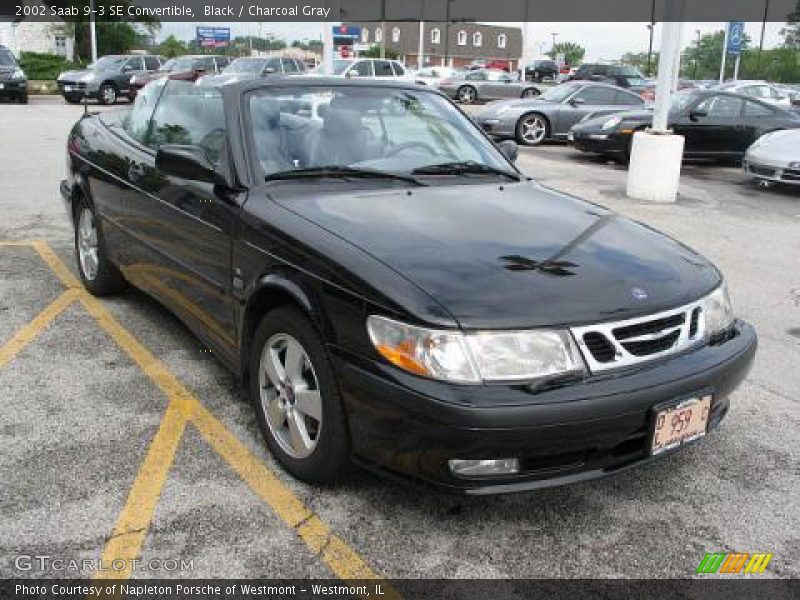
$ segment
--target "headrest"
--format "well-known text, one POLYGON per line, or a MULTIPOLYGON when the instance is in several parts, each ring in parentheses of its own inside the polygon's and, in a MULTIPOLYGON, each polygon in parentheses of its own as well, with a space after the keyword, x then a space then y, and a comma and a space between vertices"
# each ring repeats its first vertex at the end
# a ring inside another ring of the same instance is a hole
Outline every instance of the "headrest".
MULTIPOLYGON (((360 113, 351 110, 339 109, 331 107, 326 112, 324 118, 323 129, 326 133, 338 135, 341 134, 354 134, 359 132, 363 127, 360 113)), ((347 143, 346 138, 341 141, 347 143)))
POLYGON ((262 126, 276 127, 280 121, 280 106, 276 100, 264 98, 253 104, 252 115, 255 127, 262 126))

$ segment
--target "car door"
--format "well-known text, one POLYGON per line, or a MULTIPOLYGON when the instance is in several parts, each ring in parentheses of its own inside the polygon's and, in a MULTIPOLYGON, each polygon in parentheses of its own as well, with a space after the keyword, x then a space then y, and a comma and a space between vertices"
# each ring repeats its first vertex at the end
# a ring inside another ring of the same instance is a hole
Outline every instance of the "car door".
POLYGON ((394 78, 394 72, 391 65, 390 61, 386 60, 374 60, 373 63, 374 74, 375 78, 385 80, 394 78))
POLYGON ((140 241, 141 250, 136 262, 128 268, 136 283, 168 305, 206 342, 230 357, 236 356, 236 340, 231 290, 231 249, 239 212, 238 207, 220 195, 213 184, 189 180, 163 173, 156 167, 155 159, 158 148, 165 144, 190 144, 202 147, 212 162, 218 162, 226 138, 221 95, 217 88, 199 87, 187 81, 168 81, 153 114, 146 141, 151 153, 137 182, 140 192, 130 206, 130 222, 134 234, 140 241))
POLYGON ((619 111, 620 107, 615 104, 616 92, 614 88, 603 85, 586 85, 559 106, 552 131, 556 134, 565 133, 588 114, 606 114, 619 111))
POLYGON ((394 71, 395 78, 400 79, 405 79, 408 75, 407 71, 403 65, 396 61, 391 61, 391 65, 394 71))
POLYGON ((130 86, 130 79, 135 75, 140 74, 145 72, 144 60, 142 56, 135 56, 126 60, 120 72, 118 77, 115 78, 117 85, 121 93, 128 93, 130 86))
POLYGON ((672 125, 675 132, 684 136, 684 154, 704 156, 729 156, 739 154, 744 134, 742 111, 743 107, 743 97, 725 94, 714 94, 703 99, 680 114, 672 125))
POLYGON ((355 62, 349 67, 345 73, 345 77, 372 78, 373 76, 373 68, 371 60, 360 60, 355 62))

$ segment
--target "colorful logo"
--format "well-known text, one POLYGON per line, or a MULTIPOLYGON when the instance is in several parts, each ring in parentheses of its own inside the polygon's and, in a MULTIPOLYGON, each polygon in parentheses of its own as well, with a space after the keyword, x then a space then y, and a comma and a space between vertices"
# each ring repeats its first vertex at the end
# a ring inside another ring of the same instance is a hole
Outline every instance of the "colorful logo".
POLYGON ((771 553, 706 553, 696 570, 697 574, 713 574, 717 573, 726 574, 741 574, 739 573, 752 574, 763 573, 774 555, 771 553))

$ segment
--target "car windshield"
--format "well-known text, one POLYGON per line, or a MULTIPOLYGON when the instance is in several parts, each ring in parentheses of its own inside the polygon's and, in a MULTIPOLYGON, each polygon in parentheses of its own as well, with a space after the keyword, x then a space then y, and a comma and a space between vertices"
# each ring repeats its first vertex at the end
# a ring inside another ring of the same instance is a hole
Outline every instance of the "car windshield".
POLYGON ((413 175, 417 170, 428 171, 425 176, 459 175, 466 181, 488 176, 510 176, 516 179, 518 175, 496 148, 488 142, 475 125, 439 94, 423 91, 383 87, 366 88, 361 86, 300 86, 264 89, 253 92, 249 99, 250 119, 255 154, 265 177, 279 178, 306 173, 313 177, 316 170, 353 177, 356 170, 361 175, 399 177, 413 175))
POLYGON ((0 53, 0 66, 15 66, 16 62, 14 57, 10 52, 6 50, 2 50, 0 53))
POLYGON ((679 92, 671 95, 671 105, 670 110, 675 111, 681 111, 691 104, 697 97, 697 94, 690 92, 679 92))
POLYGON ((338 75, 342 74, 349 66, 353 64, 354 61, 346 60, 335 60, 333 64, 333 73, 338 75))
POLYGON ((165 64, 162 70, 167 70, 171 72, 175 72, 188 71, 192 70, 194 64, 196 59, 187 57, 172 59, 165 64))
POLYGON ((578 83, 566 83, 553 87, 538 97, 543 100, 558 103, 564 100, 579 89, 582 84, 578 83))
POLYGON ((245 58, 239 58, 235 60, 223 70, 223 74, 252 73, 258 73, 262 70, 265 63, 263 59, 243 57, 245 58))
POLYGON ((124 56, 106 56, 101 58, 94 63, 91 64, 86 68, 96 70, 105 70, 114 68, 122 65, 128 58, 124 56))

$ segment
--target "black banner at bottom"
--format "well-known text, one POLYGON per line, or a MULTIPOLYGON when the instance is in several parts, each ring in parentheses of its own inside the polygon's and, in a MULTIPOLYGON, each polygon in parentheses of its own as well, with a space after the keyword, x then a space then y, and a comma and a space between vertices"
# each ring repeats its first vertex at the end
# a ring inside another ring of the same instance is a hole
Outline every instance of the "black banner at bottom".
POLYGON ((89 580, 0 579, 0 597, 4 600, 85 600, 89 599, 184 600, 235 600, 273 598, 305 600, 320 598, 334 599, 373 598, 377 600, 424 599, 470 599, 513 600, 533 598, 552 600, 579 598, 608 600, 657 598, 661 600, 772 600, 797 599, 800 595, 800 580, 761 579, 734 576, 680 580, 659 579, 641 580, 568 580, 564 579, 510 580, 454 580, 432 579, 400 580, 210 580, 133 580, 102 582, 89 580))

